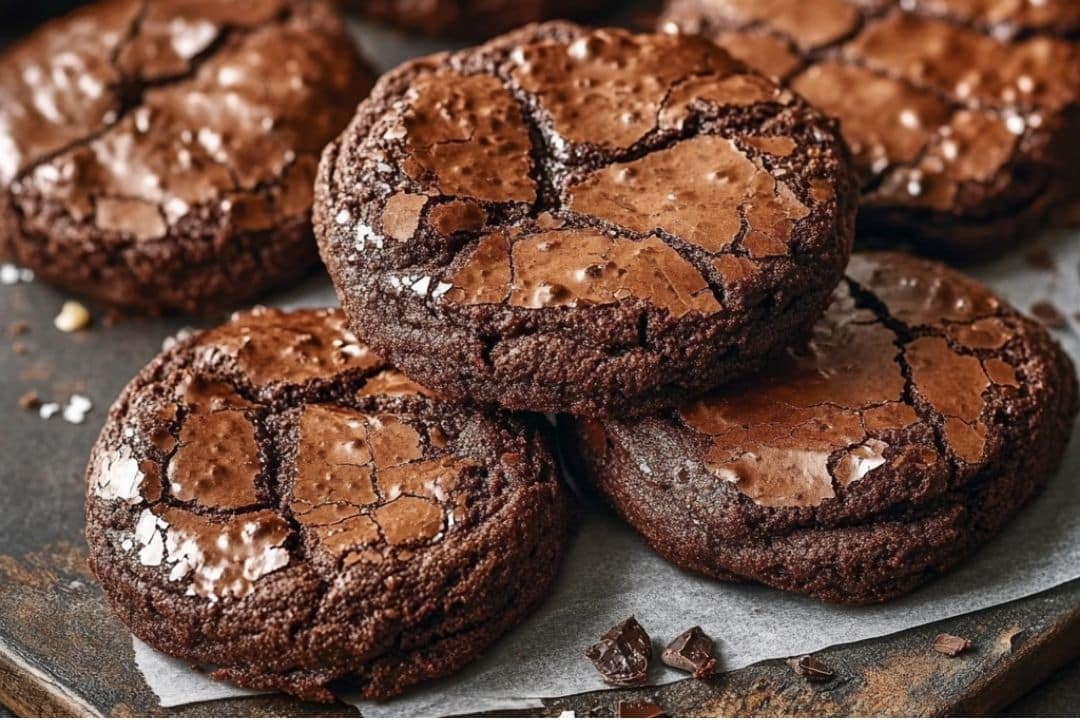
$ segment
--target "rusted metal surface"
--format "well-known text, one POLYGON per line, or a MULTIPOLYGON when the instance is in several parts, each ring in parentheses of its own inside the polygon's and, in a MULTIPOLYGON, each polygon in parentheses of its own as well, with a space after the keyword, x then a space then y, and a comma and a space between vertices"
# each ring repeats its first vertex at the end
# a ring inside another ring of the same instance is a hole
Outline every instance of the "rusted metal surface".
MULTIPOLYGON (((21 715, 141 715, 206 716, 356 715, 351 706, 309 706, 281 696, 264 696, 162 709, 135 667, 129 635, 106 608, 101 591, 87 571, 82 533, 83 464, 109 403, 126 381, 159 350, 163 339, 188 323, 207 325, 214 321, 125 319, 113 327, 105 327, 102 309, 94 308, 95 326, 68 336, 53 329, 52 320, 66 296, 37 284, 0 287, 0 612, 0 703, 21 715), (19 408, 19 397, 32 389, 45 401, 65 402, 75 391, 90 396, 95 406, 84 425, 70 425, 57 416, 47 421, 19 408), (19 320, 29 323, 29 333, 13 338, 8 329, 19 320)), ((833 715, 837 714, 940 715, 996 711, 1020 696, 1080 652, 1080 581, 1018 602, 873 641, 834 648, 816 655, 836 672, 829 682, 812 684, 794 674, 782 659, 763 663, 704 682, 689 680, 659 688, 595 693, 548 701, 541 715, 573 710, 579 715, 611 715, 619 699, 649 696, 673 715, 833 715), (942 631, 972 639, 973 648, 955 659, 943 656, 930 649, 934 637, 942 631)))

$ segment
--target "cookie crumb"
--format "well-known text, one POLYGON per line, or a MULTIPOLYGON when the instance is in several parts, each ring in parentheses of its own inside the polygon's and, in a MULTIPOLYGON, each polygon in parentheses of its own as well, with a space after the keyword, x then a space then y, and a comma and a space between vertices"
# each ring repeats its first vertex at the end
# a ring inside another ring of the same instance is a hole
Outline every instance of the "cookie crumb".
POLYGON ((823 682, 829 680, 834 676, 834 672, 824 663, 809 655, 804 655, 799 657, 786 659, 786 662, 792 670, 802 677, 812 682, 823 682))
POLYGON ((1065 328, 1067 324, 1065 319, 1061 312, 1050 302, 1046 300, 1042 300, 1034 303, 1031 307, 1031 312, 1034 317, 1046 326, 1052 329, 1061 329, 1065 328))
POLYGON ((665 648, 661 655, 661 661, 668 666, 692 673, 694 678, 699 679, 711 676, 715 671, 717 663, 713 640, 698 626, 694 626, 681 634, 665 648))
POLYGON ((29 345, 25 342, 20 340, 12 343, 11 348, 13 352, 18 355, 25 355, 29 353, 29 345))
POLYGON ((641 699, 621 700, 617 702, 616 711, 616 717, 625 718, 653 718, 663 716, 664 710, 650 698, 645 698, 641 699))
POLYGON ((955 657, 961 654, 971 647, 971 642, 967 639, 959 636, 943 633, 936 636, 932 642, 932 646, 935 651, 943 655, 950 657, 955 657))
POLYGON ((1038 248, 1028 252, 1025 256, 1025 261, 1030 267, 1048 272, 1055 272, 1057 267, 1056 261, 1052 253, 1047 248, 1038 248))
POLYGON ((29 322, 24 320, 20 320, 11 323, 8 327, 8 332, 10 336, 14 337, 27 334, 30 330, 31 326, 29 322))
POLYGON ((38 395, 35 391, 29 391, 20 396, 18 402, 21 408, 25 410, 33 410, 38 408, 42 404, 38 395))
POLYGON ((646 681, 649 663, 651 659, 651 640, 644 628, 632 616, 609 629, 597 643, 587 649, 585 654, 592 662, 607 684, 618 687, 627 687, 641 685, 646 681))
POLYGON ((59 313, 54 320, 54 324, 57 329, 68 334, 85 328, 90 324, 91 318, 89 311, 81 303, 74 301, 66 301, 63 305, 59 313))

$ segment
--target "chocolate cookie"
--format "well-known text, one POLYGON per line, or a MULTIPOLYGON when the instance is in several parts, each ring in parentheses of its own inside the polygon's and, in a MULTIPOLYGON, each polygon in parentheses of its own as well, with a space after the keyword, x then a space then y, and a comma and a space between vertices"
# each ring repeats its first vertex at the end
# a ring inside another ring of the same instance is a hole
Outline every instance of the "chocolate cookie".
POLYGON ((839 120, 858 161, 863 190, 858 237, 894 244, 912 244, 920 251, 961 261, 1022 244, 1038 226, 1071 219, 1080 205, 1080 81, 1080 4, 1067 0, 1024 2, 1016 0, 821 0, 811 3, 795 0, 670 0, 660 23, 665 29, 706 34, 738 57, 775 77, 839 120))
POLYGON ((370 18, 408 30, 431 36, 444 36, 469 40, 482 40, 525 24, 551 18, 569 17, 583 18, 610 4, 607 0, 427 0, 419 3, 414 0, 346 0, 347 4, 370 18))
POLYGON ((117 305, 145 311, 173 310, 196 311, 226 307, 300 277, 317 259, 310 224, 313 180, 319 151, 345 124, 372 82, 334 9, 319 0, 225 0, 217 2, 106 0, 51 22, 0 56, 0 249, 50 283, 117 305))
POLYGON ((939 264, 890 253, 855 254, 832 305, 806 345, 794 346, 754 379, 686 403, 677 410, 634 421, 571 421, 569 436, 586 471, 619 512, 663 556, 683 567, 723 579, 745 579, 835 602, 864 603, 895 598, 954 565, 995 532, 1041 489, 1060 461, 1077 411, 1077 380, 1071 361, 1041 326, 1017 313, 983 286, 939 264))
POLYGON ((316 188, 316 231, 321 251, 352 325, 378 350, 417 380, 448 395, 500 403, 510 408, 587 414, 641 412, 745 373, 779 345, 809 328, 824 309, 850 252, 856 191, 846 151, 835 125, 792 93, 781 90, 702 38, 635 34, 613 29, 590 31, 565 22, 530 26, 475 49, 419 59, 384 76, 345 133, 324 152, 316 188))
POLYGON ((163 353, 136 377, 113 406, 88 466, 87 521, 90 563, 118 615, 138 637, 165 652, 214 669, 212 676, 252 688, 276 689, 314 700, 331 701, 327 683, 348 675, 370 699, 385 699, 416 683, 456 671, 527 614, 551 585, 566 541, 567 507, 547 441, 536 424, 498 411, 480 411, 443 401, 378 358, 344 328, 344 318, 337 310, 284 312, 263 309, 240 315, 163 353))

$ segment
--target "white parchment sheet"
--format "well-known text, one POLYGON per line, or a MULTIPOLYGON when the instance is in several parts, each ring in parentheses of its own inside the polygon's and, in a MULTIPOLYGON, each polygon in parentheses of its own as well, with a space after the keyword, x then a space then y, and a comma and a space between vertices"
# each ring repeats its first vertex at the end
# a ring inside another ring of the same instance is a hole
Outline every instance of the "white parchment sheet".
MULTIPOLYGON (((872 638, 1017 599, 1080 577, 1080 432, 1076 432, 1062 468, 1043 495, 994 540, 954 572, 904 599, 884 605, 860 608, 838 607, 760 587, 722 584, 684 573, 653 554, 631 531, 600 509, 585 509, 554 591, 539 611, 461 673, 387 703, 355 702, 365 716, 447 715, 503 708, 525 708, 540 698, 573 694, 605 687, 582 651, 616 622, 633 613, 657 642, 668 642, 691 625, 698 624, 717 641, 724 669, 735 669, 763 660, 816 651, 829 646, 872 638)), ((1055 273, 1026 266, 1020 254, 970 270, 1024 311, 1038 300, 1048 299, 1067 316, 1069 327, 1055 334, 1080 365, 1080 324, 1074 315, 1080 308, 1080 234, 1058 233, 1043 242, 1057 261, 1055 273)), ((134 640, 138 666, 165 706, 250 693, 208 678, 134 640)), ((333 292, 322 280, 280 299, 288 307, 334 304, 333 292)), ((659 684, 686 677, 657 663, 649 682, 659 684)))

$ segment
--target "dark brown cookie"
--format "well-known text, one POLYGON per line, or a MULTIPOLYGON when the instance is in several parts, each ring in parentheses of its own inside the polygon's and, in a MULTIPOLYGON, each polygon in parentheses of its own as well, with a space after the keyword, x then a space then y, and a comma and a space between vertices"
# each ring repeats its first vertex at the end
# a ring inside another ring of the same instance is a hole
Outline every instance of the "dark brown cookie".
POLYGON ((822 312, 849 256, 856 193, 845 147, 833 122, 702 39, 585 29, 565 22, 531 26, 480 47, 411 62, 384 76, 347 130, 324 154, 316 189, 316 231, 323 256, 351 322, 377 350, 418 380, 447 394, 521 409, 583 413, 639 413, 746 373, 791 336, 806 331, 822 312))
POLYGON ((527 614, 551 585, 566 541, 567 507, 544 432, 530 421, 496 411, 480 411, 441 400, 379 359, 347 331, 339 311, 255 311, 182 343, 159 356, 133 380, 113 406, 88 466, 87 521, 90 563, 118 615, 137 636, 162 651, 214 669, 214 676, 246 687, 279 689, 308 699, 331 700, 326 683, 348 675, 373 699, 387 698, 416 683, 456 671, 527 614))
POLYGON ((633 421, 570 421, 570 436, 587 473, 617 509, 661 554, 682 567, 726 579, 742 578, 836 602, 863 603, 895 598, 957 563, 997 530, 1041 489, 1060 462, 1077 410, 1077 380, 1071 361, 1041 326, 1019 314, 981 285, 939 264, 895 253, 856 254, 831 308, 815 328, 810 344, 791 348, 757 378, 683 405, 676 411, 633 421))
POLYGON ((372 82, 334 9, 320 0, 229 0, 193 3, 180 0, 105 0, 50 23, 0 56, 0 249, 50 283, 111 303, 145 311, 173 310, 198 311, 227 307, 305 274, 317 259, 309 219, 318 152, 345 124, 372 82))
POLYGON ((420 2, 413 0, 344 0, 345 4, 373 19, 407 30, 431 36, 442 36, 468 40, 483 40, 525 24, 552 18, 584 18, 611 4, 609 0, 427 0, 420 2))
POLYGON ((1080 22, 1080 4, 1072 1, 1025 2, 1018 0, 767 0, 670 0, 660 25, 666 29, 706 34, 742 60, 778 78, 825 111, 837 117, 858 161, 863 190, 859 216, 860 238, 899 245, 913 245, 918 251, 957 260, 971 260, 1024 243, 1032 231, 1045 224, 1075 220, 1080 203, 1080 22))

